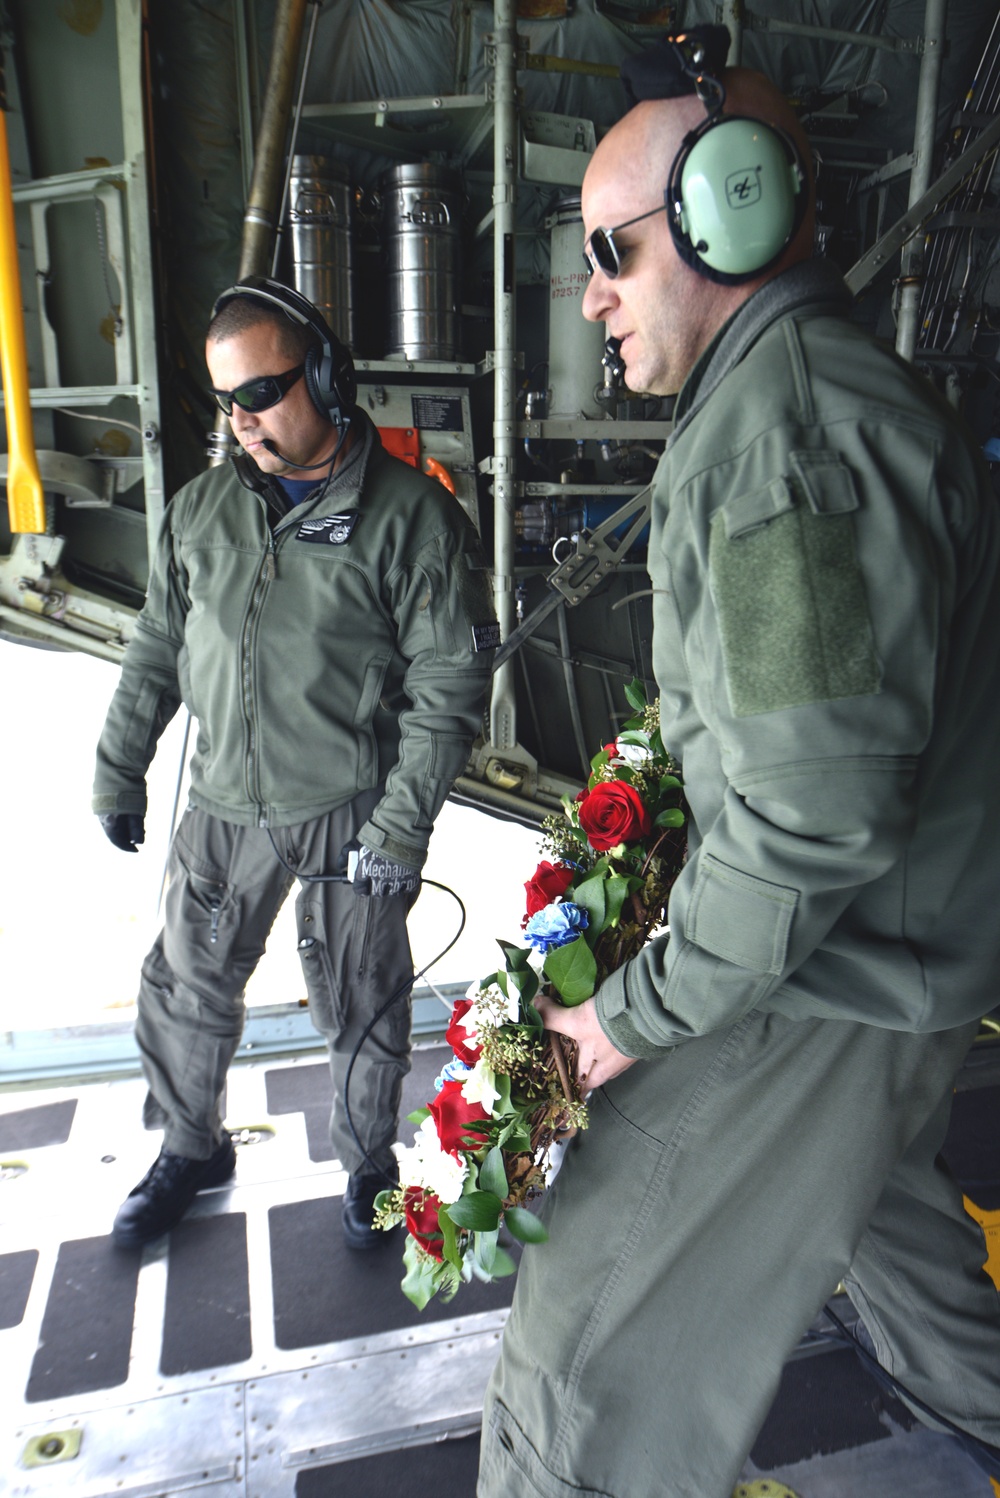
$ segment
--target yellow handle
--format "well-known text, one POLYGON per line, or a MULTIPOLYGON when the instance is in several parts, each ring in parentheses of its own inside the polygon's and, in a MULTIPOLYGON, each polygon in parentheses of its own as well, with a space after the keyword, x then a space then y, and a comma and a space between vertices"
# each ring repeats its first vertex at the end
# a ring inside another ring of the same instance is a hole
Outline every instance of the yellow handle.
POLYGON ((44 533, 46 526, 44 496, 36 459, 31 413, 20 279, 12 193, 12 185, 5 113, 0 108, 0 377, 3 385, 9 450, 7 487, 10 528, 13 533, 44 533))

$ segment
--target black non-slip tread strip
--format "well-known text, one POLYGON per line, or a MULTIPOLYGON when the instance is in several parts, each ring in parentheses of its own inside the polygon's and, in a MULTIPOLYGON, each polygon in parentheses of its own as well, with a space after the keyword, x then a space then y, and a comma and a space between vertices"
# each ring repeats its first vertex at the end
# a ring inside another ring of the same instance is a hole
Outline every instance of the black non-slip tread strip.
POLYGON ((245 1214, 234 1213, 182 1221, 170 1235, 160 1372, 167 1376, 237 1364, 251 1357, 252 1350, 246 1224, 245 1214))
POLYGON ((294 1498, 426 1498, 435 1494, 446 1494, 448 1498, 474 1498, 478 1471, 480 1437, 475 1435, 407 1448, 302 1471, 297 1475, 294 1498))
POLYGON ((0 1255, 0 1330, 6 1330, 19 1325, 23 1319, 33 1282, 39 1255, 38 1250, 30 1249, 0 1255))
POLYGON ((422 1313, 403 1295, 399 1285, 404 1275, 402 1230, 373 1235, 377 1246, 365 1250, 349 1249, 342 1236, 340 1197, 293 1203, 270 1208, 269 1219, 274 1307, 274 1335, 277 1348, 289 1350, 355 1338, 508 1306, 513 1292, 513 1275, 488 1286, 478 1282, 462 1286, 454 1300, 446 1306, 436 1296, 422 1313))
POLYGON ((115 1387, 127 1381, 136 1295, 141 1256, 140 1249, 118 1249, 109 1236, 66 1241, 60 1248, 42 1323, 40 1338, 30 1372, 24 1399, 32 1403, 115 1387))
POLYGON ((64 1143, 69 1137, 77 1107, 77 1099, 69 1099, 19 1110, 14 1112, 0 1114, 0 1152, 5 1155, 64 1143))
POLYGON ((886 1416, 898 1427, 909 1431, 917 1422, 902 1404, 883 1391, 865 1371, 853 1350, 845 1349, 792 1361, 784 1368, 778 1393, 750 1455, 757 1468, 766 1472, 816 1457, 864 1446, 892 1436, 886 1416))
MULTIPOLYGON (((301 1112, 304 1116, 309 1157, 315 1163, 333 1159, 333 1152, 329 1136, 329 1122, 333 1099, 332 1082, 327 1062, 273 1068, 264 1073, 268 1114, 279 1116, 301 1112)), ((433 1081, 451 1055, 450 1048, 443 1045, 417 1049, 412 1053, 411 1069, 404 1081, 400 1113, 399 1136, 407 1143, 412 1139, 413 1127, 406 1122, 408 1114, 425 1105, 433 1096, 433 1081)))

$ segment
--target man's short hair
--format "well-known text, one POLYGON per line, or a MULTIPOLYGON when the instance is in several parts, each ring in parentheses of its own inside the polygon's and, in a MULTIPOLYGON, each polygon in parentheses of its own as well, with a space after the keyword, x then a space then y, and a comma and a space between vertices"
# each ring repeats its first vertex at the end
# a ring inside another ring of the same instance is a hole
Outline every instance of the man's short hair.
POLYGON ((251 296, 236 296, 226 302, 210 323, 207 336, 210 342, 219 342, 241 334, 263 324, 273 325, 279 332, 282 352, 301 363, 308 349, 319 346, 319 339, 310 327, 294 322, 279 309, 268 305, 251 296))

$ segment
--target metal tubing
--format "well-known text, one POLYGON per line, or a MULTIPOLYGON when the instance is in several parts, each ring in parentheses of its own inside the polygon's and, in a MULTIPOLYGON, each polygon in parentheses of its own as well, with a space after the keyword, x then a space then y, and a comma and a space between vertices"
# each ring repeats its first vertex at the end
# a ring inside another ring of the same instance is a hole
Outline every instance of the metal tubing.
POLYGON ((31 412, 18 251, 13 206, 12 185, 4 99, 0 98, 0 372, 4 391, 9 453, 8 475, 6 482, 11 533, 43 534, 46 529, 45 503, 36 457, 31 412))
MULTIPOLYGON (((944 49, 947 0, 927 0, 924 25, 924 48, 921 58, 915 114, 915 130, 908 207, 912 207, 927 191, 931 182, 941 70, 944 49)), ((902 252, 900 297, 897 328, 896 349, 900 356, 912 363, 918 337, 921 290, 924 268, 924 234, 918 233, 905 244, 902 252)))
POLYGON ((287 168, 284 175, 281 198, 279 204, 273 251, 271 259, 271 277, 276 274, 287 203, 294 156, 293 147, 297 138, 321 5, 321 0, 308 0, 313 8, 301 71, 299 88, 292 125, 291 138, 287 155, 287 168))
MULTIPOLYGON (((238 280, 253 274, 269 274, 280 198, 287 129, 299 55, 307 0, 278 0, 274 24, 268 81, 254 155, 253 174, 245 211, 238 280)), ((230 447, 231 430, 228 418, 218 410, 209 444, 209 467, 217 466, 226 461, 230 447)))
MULTIPOLYGON (((517 44, 515 24, 516 0, 497 0, 494 9, 494 314, 495 327, 494 380, 494 583, 496 606, 502 638, 510 633, 515 623, 514 586, 516 481, 516 266, 515 261, 518 146, 516 82, 517 44)), ((513 667, 509 661, 494 673, 490 710, 491 747, 506 750, 516 745, 516 710, 513 667)))
POLYGON ((269 76, 255 151, 253 176, 244 221, 239 277, 268 273, 278 205, 287 129, 300 49, 307 0, 278 0, 274 26, 269 76))

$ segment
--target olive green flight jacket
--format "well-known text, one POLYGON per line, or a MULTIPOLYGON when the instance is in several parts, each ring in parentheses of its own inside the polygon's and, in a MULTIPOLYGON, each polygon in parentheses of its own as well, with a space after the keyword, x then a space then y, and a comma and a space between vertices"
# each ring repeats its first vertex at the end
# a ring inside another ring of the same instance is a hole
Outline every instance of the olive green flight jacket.
POLYGON ((618 1049, 636 1058, 732 1023, 752 1009, 850 1020, 907 1031, 948 1029, 990 1011, 1000 996, 1000 517, 985 464, 949 408, 917 372, 848 319, 849 296, 831 264, 815 262, 788 271, 750 297, 705 353, 678 397, 675 429, 657 470, 649 566, 654 590, 654 668, 660 690, 664 742, 681 761, 691 812, 689 857, 669 900, 669 930, 599 988, 596 999, 599 1022, 618 1049))
POLYGON ((167 509, 147 593, 99 742, 93 810, 145 812, 145 775, 161 733, 183 700, 199 724, 191 765, 190 801, 221 819, 241 825, 291 825, 317 817, 384 781, 385 793, 360 834, 363 843, 415 868, 423 864, 433 822, 479 731, 496 638, 492 590, 478 535, 462 508, 443 486, 385 453, 369 419, 357 413, 361 442, 328 488, 289 510, 281 490, 246 460, 238 460, 254 487, 247 487, 233 463, 212 469, 181 488, 167 509))

